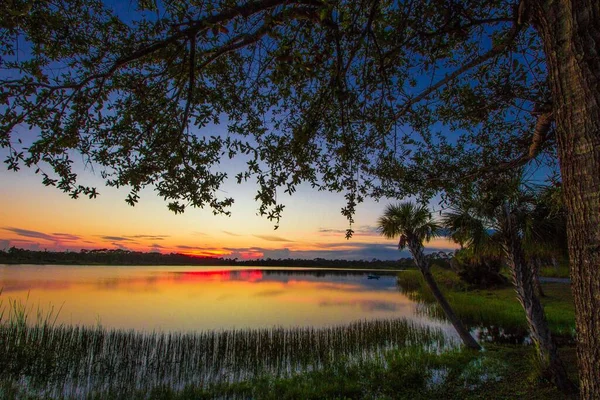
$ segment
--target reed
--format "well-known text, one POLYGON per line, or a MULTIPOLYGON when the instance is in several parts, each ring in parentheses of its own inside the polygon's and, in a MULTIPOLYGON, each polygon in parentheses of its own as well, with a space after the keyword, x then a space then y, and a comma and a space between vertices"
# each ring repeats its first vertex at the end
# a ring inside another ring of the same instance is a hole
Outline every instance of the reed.
POLYGON ((418 346, 428 351, 436 352, 455 347, 456 343, 439 330, 400 319, 394 320, 359 321, 349 325, 320 328, 300 327, 296 328, 244 329, 188 333, 168 332, 164 333, 109 330, 100 327, 56 326, 54 313, 42 317, 38 309, 35 323, 28 322, 28 307, 9 301, 8 319, 0 320, 0 373, 4 386, 17 386, 34 396, 57 398, 77 398, 114 392, 125 393, 163 386, 177 391, 189 386, 202 387, 248 381, 263 376, 286 378, 296 374, 330 368, 341 361, 348 365, 374 361, 386 363, 385 355, 389 350, 418 346))

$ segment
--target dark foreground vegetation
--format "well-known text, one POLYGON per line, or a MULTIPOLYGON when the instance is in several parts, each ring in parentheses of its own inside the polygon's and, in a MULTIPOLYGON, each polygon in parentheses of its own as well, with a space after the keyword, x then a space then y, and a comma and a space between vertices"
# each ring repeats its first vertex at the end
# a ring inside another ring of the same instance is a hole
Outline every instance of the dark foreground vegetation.
MULTIPOLYGON (((170 333, 142 333, 107 330, 101 327, 56 326, 53 322, 54 312, 35 312, 32 306, 12 301, 2 294, 0 329, 0 399, 79 398, 104 399, 198 399, 206 398, 305 399, 341 398, 364 399, 508 399, 517 398, 540 399, 575 399, 561 393, 548 381, 539 368, 534 346, 528 344, 527 326, 522 308, 518 303, 510 286, 490 289, 476 289, 461 282, 453 272, 434 267, 433 273, 452 306, 473 332, 479 332, 478 338, 485 350, 481 352, 468 350, 439 330, 416 325, 403 320, 359 322, 346 326, 319 329, 303 328, 201 332, 192 334, 170 333)), ((560 339, 560 353, 575 381, 574 312, 568 284, 544 284, 547 295, 544 304, 551 329, 560 339)), ((422 312, 440 320, 444 318, 418 272, 414 270, 398 273, 400 286, 409 296, 422 302, 422 312)))
POLYGON ((36 251, 13 247, 6 251, 0 250, 0 263, 9 264, 46 264, 69 265, 186 265, 213 266, 279 266, 302 267, 329 267, 352 268, 395 269, 413 267, 412 258, 403 258, 395 261, 369 260, 332 260, 320 258, 310 260, 302 259, 272 259, 244 260, 210 257, 201 257, 177 253, 165 254, 154 252, 140 252, 117 249, 82 250, 78 252, 36 251))

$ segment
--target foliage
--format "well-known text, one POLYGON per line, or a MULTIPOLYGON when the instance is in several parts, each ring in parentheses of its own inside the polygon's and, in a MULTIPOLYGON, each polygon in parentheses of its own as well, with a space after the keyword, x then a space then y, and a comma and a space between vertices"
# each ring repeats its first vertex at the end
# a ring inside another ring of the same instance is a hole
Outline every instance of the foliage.
MULTIPOLYGON (((560 186, 550 185, 537 186, 529 184, 525 179, 523 171, 498 175, 494 180, 483 180, 477 183, 462 187, 462 191, 451 198, 451 208, 443 217, 443 224, 449 231, 451 238, 469 249, 471 258, 480 262, 501 257, 507 257, 506 241, 510 239, 507 235, 510 230, 514 230, 529 264, 535 259, 558 258, 566 254, 566 213, 561 204, 555 199, 560 196, 560 186)), ((463 257, 468 255, 464 252, 463 257)))
POLYGON ((486 287, 507 285, 508 281, 500 272, 503 266, 501 258, 490 256, 476 256, 471 248, 457 251, 451 261, 452 268, 462 280, 469 284, 484 288, 486 287))
POLYGON ((385 237, 390 239, 399 237, 398 247, 400 251, 415 242, 422 246, 423 241, 428 242, 437 235, 440 227, 432 218, 433 217, 425 205, 416 205, 411 202, 403 202, 395 205, 391 204, 387 206, 383 214, 377 221, 377 226, 380 233, 385 237))
POLYGON ((525 163, 543 153, 551 156, 540 161, 554 163, 552 138, 546 131, 531 134, 538 115, 547 115, 549 96, 541 44, 525 13, 510 2, 501 1, 446 4, 439 0, 418 2, 270 0, 184 2, 180 0, 137 1, 137 10, 125 15, 114 10, 109 2, 66 0, 38 2, 9 1, 0 18, 0 146, 7 149, 6 167, 16 171, 24 165, 36 169, 45 185, 54 185, 73 196, 97 196, 97 189, 79 182, 76 155, 81 155, 85 166, 97 168, 108 185, 129 188, 128 202, 134 205, 144 187, 153 186, 174 212, 183 212, 186 206, 210 207, 217 213, 227 213, 234 200, 218 191, 230 173, 239 182, 255 179, 260 213, 277 222, 283 209, 280 192, 292 194, 302 181, 320 189, 345 193, 347 203, 341 212, 351 220, 356 206, 365 196, 398 198, 413 194, 426 198, 443 188, 451 191, 456 182, 525 163), (239 159, 237 171, 224 171, 219 163, 231 158, 239 159), (213 128, 221 122, 227 126, 227 134, 213 128))

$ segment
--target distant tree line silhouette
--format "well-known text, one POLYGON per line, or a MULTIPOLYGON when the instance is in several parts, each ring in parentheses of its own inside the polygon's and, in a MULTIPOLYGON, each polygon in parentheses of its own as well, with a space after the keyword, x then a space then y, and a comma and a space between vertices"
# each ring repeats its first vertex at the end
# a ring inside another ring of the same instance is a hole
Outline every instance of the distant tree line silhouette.
MULTIPOLYGON (((243 266, 326 267, 361 268, 384 269, 413 268, 412 258, 401 258, 397 260, 349 260, 316 258, 311 260, 307 259, 267 259, 240 260, 236 258, 223 258, 195 256, 178 253, 163 254, 158 252, 143 252, 118 249, 100 249, 75 251, 37 251, 12 247, 6 251, 0 250, 0 264, 49 264, 72 265, 188 265, 211 266, 243 266)), ((448 262, 448 255, 442 252, 429 254, 428 256, 444 267, 448 262)))

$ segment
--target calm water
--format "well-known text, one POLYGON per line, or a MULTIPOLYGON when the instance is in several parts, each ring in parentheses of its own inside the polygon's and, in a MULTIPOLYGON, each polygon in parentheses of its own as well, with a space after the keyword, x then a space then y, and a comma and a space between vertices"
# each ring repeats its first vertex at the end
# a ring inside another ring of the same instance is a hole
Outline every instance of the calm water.
POLYGON ((368 271, 339 271, 312 269, 245 268, 146 266, 66 266, 0 265, 0 286, 5 305, 9 298, 27 301, 28 307, 33 307, 34 315, 38 305, 44 310, 61 308, 58 323, 90 325, 145 331, 201 331, 213 329, 308 326, 319 327, 344 324, 359 320, 406 318, 428 325, 441 327, 453 335, 450 325, 424 317, 416 312, 418 305, 398 291, 395 274, 380 275, 380 279, 368 279, 368 271))

